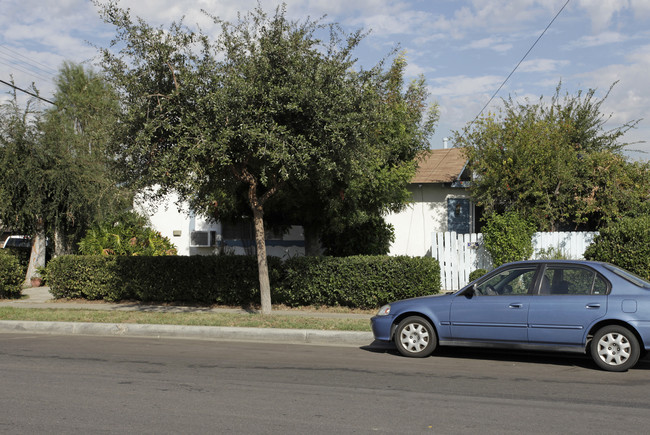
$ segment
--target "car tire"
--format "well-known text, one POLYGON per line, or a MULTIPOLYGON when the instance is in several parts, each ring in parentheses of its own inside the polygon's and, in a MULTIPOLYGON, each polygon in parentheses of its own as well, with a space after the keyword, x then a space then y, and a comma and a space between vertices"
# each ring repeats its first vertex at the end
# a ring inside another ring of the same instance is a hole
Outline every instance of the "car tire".
POLYGON ((411 316, 402 320, 397 327, 395 331, 394 339, 397 349, 403 356, 420 358, 430 356, 437 346, 437 336, 433 327, 429 321, 422 317, 418 316, 411 316))
POLYGON ((631 368, 638 362, 640 355, 640 345, 635 335, 628 329, 624 327, 616 325, 611 325, 599 329, 594 335, 590 345, 590 351, 592 358, 597 365, 601 368, 608 371, 623 372, 631 368))

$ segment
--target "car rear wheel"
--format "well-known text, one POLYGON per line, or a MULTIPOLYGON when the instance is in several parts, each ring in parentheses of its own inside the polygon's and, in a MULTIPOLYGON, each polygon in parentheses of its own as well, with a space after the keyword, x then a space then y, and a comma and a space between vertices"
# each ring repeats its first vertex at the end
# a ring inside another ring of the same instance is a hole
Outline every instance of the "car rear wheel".
POLYGON ((411 316, 401 321, 398 326, 395 332, 395 343, 398 350, 402 355, 410 357, 425 357, 430 355, 435 349, 437 345, 437 337, 434 329, 430 322, 419 316, 411 316))
POLYGON ((624 327, 616 325, 610 325, 602 328, 595 333, 591 343, 590 350, 592 358, 599 367, 605 370, 620 372, 625 371, 631 368, 637 363, 640 356, 640 346, 636 337, 631 331, 624 327))

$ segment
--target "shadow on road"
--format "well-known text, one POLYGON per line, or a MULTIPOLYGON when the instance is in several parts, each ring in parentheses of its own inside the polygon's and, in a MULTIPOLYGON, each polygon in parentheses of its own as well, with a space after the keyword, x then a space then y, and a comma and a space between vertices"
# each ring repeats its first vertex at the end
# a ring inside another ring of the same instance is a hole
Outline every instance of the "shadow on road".
MULTIPOLYGON (((431 358, 440 357, 473 360, 490 360, 495 361, 546 364, 571 367, 578 367, 588 369, 600 370, 588 355, 576 353, 538 351, 511 349, 501 349, 449 346, 441 346, 436 349, 431 358)), ((367 352, 388 354, 397 358, 403 358, 392 343, 388 343, 377 340, 367 346, 359 348, 367 352)), ((650 371, 650 353, 640 360, 632 370, 639 370, 650 371)))

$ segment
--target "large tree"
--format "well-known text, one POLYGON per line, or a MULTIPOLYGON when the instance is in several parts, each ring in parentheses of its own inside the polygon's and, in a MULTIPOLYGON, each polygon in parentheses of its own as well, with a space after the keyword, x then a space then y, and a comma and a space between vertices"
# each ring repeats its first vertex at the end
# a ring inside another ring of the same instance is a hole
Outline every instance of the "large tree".
POLYGON ((11 99, 0 107, 0 166, 4 169, 0 170, 0 220, 4 226, 8 227, 14 231, 32 236, 32 248, 25 282, 28 283, 31 277, 37 275, 37 268, 45 265, 45 227, 47 211, 44 206, 48 195, 48 184, 43 175, 47 168, 47 153, 43 146, 41 132, 38 126, 41 113, 34 101, 30 100, 23 107, 19 102, 15 91, 11 99))
POLYGON ((54 106, 44 109, 29 101, 23 108, 16 96, 3 106, 0 115, 0 161, 5 169, 0 172, 0 220, 14 231, 32 236, 32 249, 26 279, 38 275, 38 268, 45 265, 46 238, 49 237, 57 253, 67 253, 69 243, 77 241, 89 226, 99 221, 107 213, 129 205, 130 197, 110 176, 109 166, 111 159, 107 154, 107 145, 116 122, 117 102, 115 94, 101 76, 78 65, 65 63, 56 79, 57 88, 53 98, 54 106))
POLYGON ((44 147, 48 152, 48 170, 44 175, 52 192, 47 203, 50 232, 54 237, 55 254, 59 255, 70 252, 89 227, 100 222, 108 215, 131 206, 131 196, 128 190, 119 187, 111 173, 112 157, 108 154, 109 144, 116 124, 119 106, 116 93, 101 75, 78 64, 64 63, 55 81, 56 89, 53 99, 54 106, 44 112, 40 126, 44 147))
POLYGON ((328 166, 313 165, 309 171, 310 176, 304 180, 288 180, 286 187, 270 201, 271 218, 279 218, 279 222, 301 225, 305 231, 307 255, 319 254, 321 243, 329 255, 387 254, 393 235, 392 228, 383 220, 386 213, 400 211, 411 198, 407 187, 416 170, 418 152, 428 147, 438 114, 437 105, 427 106, 428 93, 422 76, 405 85, 404 74, 406 63, 404 53, 399 53, 385 73, 379 65, 375 72, 374 82, 376 91, 366 114, 366 122, 375 126, 369 130, 367 148, 364 155, 350 163, 348 155, 332 156, 336 165, 347 169, 334 174, 328 166))
POLYGON ((481 117, 464 130, 455 134, 456 145, 464 148, 470 160, 470 167, 475 175, 471 190, 474 201, 483 208, 486 215, 516 211, 532 220, 539 231, 573 230, 578 229, 593 230, 610 220, 632 212, 650 199, 648 165, 628 162, 623 155, 622 135, 636 124, 634 121, 609 130, 605 125, 609 118, 601 113, 601 106, 607 97, 596 99, 594 90, 574 95, 562 95, 559 85, 554 96, 547 102, 540 98, 538 102, 517 102, 510 98, 504 101, 504 106, 498 114, 481 117))
POLYGON ((220 36, 215 39, 191 31, 180 24, 172 24, 169 29, 155 28, 140 20, 134 20, 113 2, 102 6, 102 17, 117 28, 115 44, 121 47, 117 54, 108 49, 103 51, 106 69, 122 93, 124 114, 121 124, 121 146, 117 152, 128 180, 141 187, 156 185, 158 195, 174 190, 198 212, 225 217, 235 214, 244 197, 253 217, 259 271, 262 312, 271 312, 271 299, 266 258, 264 217, 267 204, 275 196, 289 198, 288 191, 300 195, 343 195, 351 180, 368 170, 379 156, 374 142, 382 125, 380 67, 366 71, 357 69, 352 53, 363 37, 361 33, 344 34, 335 26, 312 21, 294 22, 286 19, 284 7, 280 7, 270 16, 259 7, 232 24, 213 18, 221 27, 220 36))

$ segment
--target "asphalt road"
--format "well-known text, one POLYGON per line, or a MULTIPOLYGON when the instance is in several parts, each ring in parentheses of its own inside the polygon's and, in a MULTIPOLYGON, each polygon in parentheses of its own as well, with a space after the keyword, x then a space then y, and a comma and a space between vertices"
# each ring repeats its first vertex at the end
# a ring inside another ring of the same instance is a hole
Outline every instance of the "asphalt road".
POLYGON ((404 358, 385 348, 223 342, 168 339, 0 334, 0 433, 66 433, 150 433, 323 434, 342 433, 533 434, 570 433, 574 434, 647 433, 650 422, 650 362, 645 360, 628 373, 610 373, 598 370, 586 356, 516 353, 458 349, 445 350, 437 356, 418 360, 404 358))

